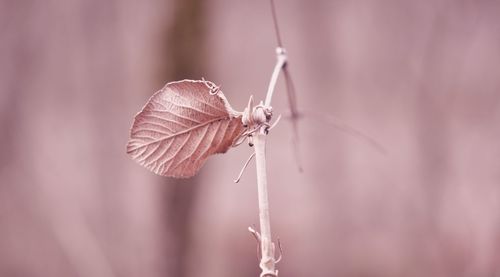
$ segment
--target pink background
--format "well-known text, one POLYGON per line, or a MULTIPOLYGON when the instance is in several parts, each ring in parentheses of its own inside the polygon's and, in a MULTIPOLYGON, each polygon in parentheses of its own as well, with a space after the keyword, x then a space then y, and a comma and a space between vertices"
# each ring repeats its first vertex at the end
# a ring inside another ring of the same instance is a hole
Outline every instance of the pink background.
MULTIPOLYGON (((210 159, 197 177, 183 181, 155 176, 131 160, 124 152, 132 119, 152 93, 174 79, 205 77, 220 85, 234 108, 242 110, 250 95, 263 99, 274 62, 274 36, 268 1, 191 0, 187 1, 131 0, 3 1, 0 7, 0 276, 259 276, 255 241, 245 228, 258 222, 255 165, 250 165, 239 184, 232 183, 251 150, 245 145, 210 159)), ((500 1, 345 1, 276 1, 283 40, 289 52, 290 66, 298 94, 298 106, 307 116, 300 123, 300 148, 305 172, 298 173, 291 149, 291 127, 285 120, 268 136, 268 161, 272 230, 275 237, 279 236, 284 246, 284 259, 278 266, 281 276, 498 276, 500 272, 500 1), (360 137, 336 128, 308 115, 329 114, 376 140, 385 150, 384 154, 360 137)), ((282 80, 272 103, 276 113, 287 113, 287 101, 282 80)))

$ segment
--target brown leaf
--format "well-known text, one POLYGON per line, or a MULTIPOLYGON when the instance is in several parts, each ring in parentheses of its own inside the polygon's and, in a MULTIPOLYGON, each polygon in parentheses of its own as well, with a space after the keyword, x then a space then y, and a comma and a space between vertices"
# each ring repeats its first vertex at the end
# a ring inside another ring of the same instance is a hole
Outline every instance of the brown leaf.
POLYGON ((140 113, 136 115, 131 131, 127 147, 127 153, 137 162, 157 174, 172 177, 190 177, 197 173, 210 155, 225 152, 231 147, 233 143, 244 130, 241 120, 241 113, 234 111, 230 106, 221 91, 214 95, 210 93, 210 86, 214 86, 212 82, 205 81, 184 80, 168 83, 165 87, 153 95, 140 113))

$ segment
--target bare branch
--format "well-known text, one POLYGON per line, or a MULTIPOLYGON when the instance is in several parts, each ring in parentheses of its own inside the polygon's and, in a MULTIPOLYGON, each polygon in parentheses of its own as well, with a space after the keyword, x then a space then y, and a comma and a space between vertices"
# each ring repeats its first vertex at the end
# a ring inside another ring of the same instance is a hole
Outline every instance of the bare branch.
POLYGON ((274 27, 277 40, 277 43, 278 47, 282 47, 282 43, 277 20, 276 12, 274 2, 273 0, 270 0, 272 16, 273 18, 274 27))
POLYGON ((270 81, 264 105, 269 107, 271 104, 272 97, 273 95, 279 74, 285 65, 287 61, 286 49, 279 47, 276 48, 277 60, 270 81))
POLYGON ((380 153, 386 155, 387 151, 385 147, 372 137, 357 129, 348 125, 340 119, 330 114, 322 113, 310 110, 308 110, 302 113, 300 112, 295 116, 290 115, 289 118, 293 121, 304 118, 305 119, 309 118, 327 125, 337 129, 350 135, 367 143, 380 153))
POLYGON ((299 171, 303 173, 302 163, 301 163, 299 147, 299 142, 298 123, 299 113, 297 107, 296 95, 295 91, 295 87, 288 68, 288 63, 283 68, 284 75, 287 89, 287 94, 289 103, 289 107, 291 115, 293 133, 292 134, 292 145, 294 154, 297 164, 299 171))

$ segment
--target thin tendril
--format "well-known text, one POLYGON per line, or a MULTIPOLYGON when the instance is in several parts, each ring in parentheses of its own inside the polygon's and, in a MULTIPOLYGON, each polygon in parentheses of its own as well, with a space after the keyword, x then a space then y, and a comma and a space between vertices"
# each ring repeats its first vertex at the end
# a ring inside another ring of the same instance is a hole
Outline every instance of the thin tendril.
POLYGON ((241 170, 238 176, 234 181, 236 183, 238 183, 240 180, 243 174, 249 163, 255 155, 255 152, 253 152, 247 160, 241 170))
POLYGON ((218 86, 211 82, 204 79, 206 78, 202 77, 202 80, 206 86, 209 90, 209 94, 212 95, 214 95, 218 94, 221 90, 221 86, 218 86))

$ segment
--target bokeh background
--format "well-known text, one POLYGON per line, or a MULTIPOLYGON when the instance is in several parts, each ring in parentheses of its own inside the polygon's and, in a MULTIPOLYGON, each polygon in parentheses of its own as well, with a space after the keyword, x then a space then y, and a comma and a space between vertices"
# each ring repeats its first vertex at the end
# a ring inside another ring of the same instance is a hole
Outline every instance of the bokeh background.
MULTIPOLYGON (((248 168, 239 184, 231 183, 252 150, 245 145, 210 159, 197 177, 184 180, 157 177, 135 163, 124 152, 132 119, 152 93, 171 80, 204 77, 221 85, 232 106, 242 111, 250 94, 263 99, 274 62, 275 40, 268 1, 192 0, 43 0, 0 1, 0 276, 259 276, 256 243, 245 228, 259 222, 254 164, 248 168)), ((272 231, 283 242, 284 260, 279 264, 280 276, 416 276, 500 276, 500 1, 325 0, 321 1, 276 1, 283 40, 289 54, 291 71, 297 90, 299 108, 307 115, 300 122, 300 150, 305 172, 299 173, 292 153, 290 123, 283 120, 268 138, 268 161, 272 231), (337 122, 360 130, 385 148, 382 152, 359 136, 328 123, 333 115, 337 122)), ((274 99, 275 113, 288 113, 286 96, 282 80, 274 99)))

